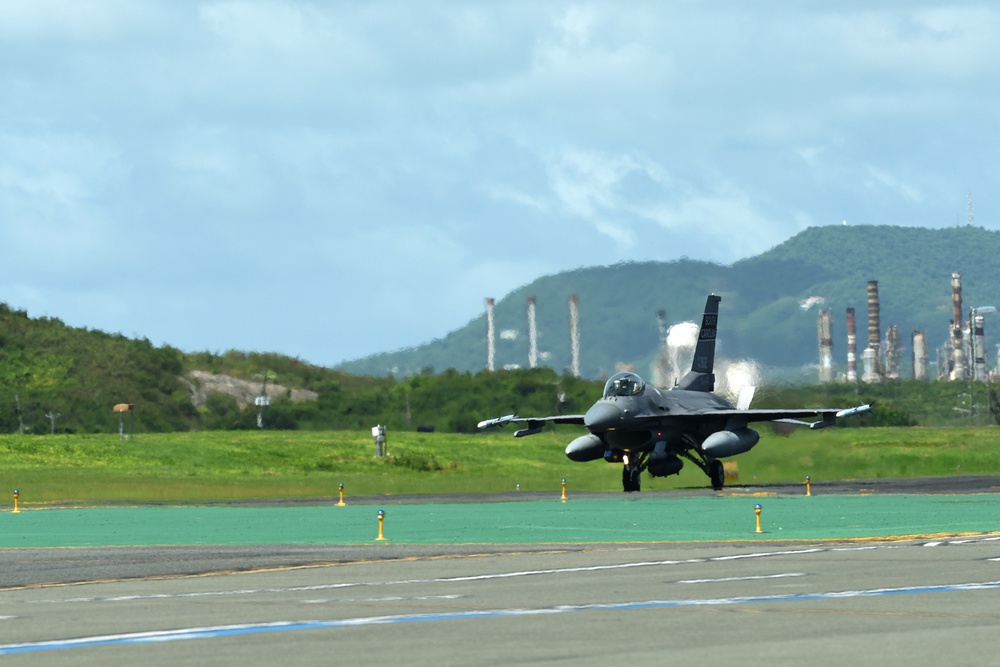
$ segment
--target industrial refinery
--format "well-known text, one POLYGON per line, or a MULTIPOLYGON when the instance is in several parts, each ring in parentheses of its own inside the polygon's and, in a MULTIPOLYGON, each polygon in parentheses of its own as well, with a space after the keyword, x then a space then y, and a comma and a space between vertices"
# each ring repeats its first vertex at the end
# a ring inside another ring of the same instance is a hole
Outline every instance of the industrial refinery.
MULTIPOLYGON (((851 307, 846 308, 846 372, 837 375, 834 371, 833 313, 828 309, 821 309, 818 316, 819 378, 820 383, 838 382, 856 382, 875 383, 888 380, 910 379, 926 381, 932 378, 929 368, 927 334, 915 327, 912 332, 909 352, 912 363, 912 375, 906 376, 901 371, 901 360, 904 352, 899 327, 894 324, 887 327, 883 336, 880 321, 880 306, 878 280, 871 280, 867 283, 868 329, 867 347, 861 353, 862 373, 859 379, 857 368, 857 349, 855 309, 851 307)), ((963 306, 961 273, 951 273, 952 313, 945 338, 946 342, 938 348, 935 363, 937 368, 936 379, 947 381, 987 381, 992 379, 987 362, 987 352, 984 328, 984 315, 996 311, 996 307, 988 306, 970 308, 966 319, 963 306)), ((1000 347, 996 366, 1000 369, 1000 347)))
MULTIPOLYGON (((899 324, 892 324, 883 329, 880 314, 879 281, 867 280, 867 335, 863 350, 858 350, 856 310, 847 306, 845 314, 846 346, 842 362, 836 353, 837 327, 833 310, 823 306, 825 299, 819 296, 810 297, 802 302, 803 311, 820 304, 817 321, 818 353, 818 382, 875 383, 902 379, 958 381, 985 381, 993 379, 987 361, 984 315, 997 310, 991 306, 970 308, 966 314, 963 304, 961 274, 955 271, 951 276, 951 318, 935 359, 931 362, 927 333, 916 327, 912 329, 908 347, 904 342, 899 324), (904 370, 902 360, 908 355, 911 368, 904 370)), ((697 328, 691 321, 668 325, 666 313, 662 308, 655 315, 660 345, 653 363, 651 378, 658 386, 668 386, 677 379, 679 371, 687 362, 696 342, 697 328)), ((567 370, 574 377, 580 377, 580 314, 578 298, 575 294, 568 297, 570 366, 567 370)), ((528 296, 526 307, 528 350, 526 368, 535 368, 550 354, 539 350, 536 296, 528 296)), ((496 370, 496 339, 517 339, 517 330, 507 330, 497 333, 494 313, 495 299, 486 298, 486 369, 496 370)), ((998 347, 996 368, 1000 368, 1000 345, 998 347)), ((521 364, 506 364, 504 368, 520 368, 521 364)), ((627 363, 615 370, 632 370, 627 363)), ((725 384, 724 372, 719 372, 720 380, 725 384)), ((759 370, 754 367, 752 374, 759 375, 759 370)))
MULTIPOLYGON (((570 295, 568 299, 571 359, 569 372, 574 377, 580 377, 579 313, 578 302, 576 295, 570 295)), ((536 368, 539 360, 538 337, 536 310, 537 301, 535 296, 529 296, 527 302, 528 355, 527 368, 536 368)), ((487 349, 487 357, 486 368, 491 371, 496 370, 496 341, 497 337, 495 319, 495 298, 486 298, 486 317, 487 329, 486 333, 487 349)))

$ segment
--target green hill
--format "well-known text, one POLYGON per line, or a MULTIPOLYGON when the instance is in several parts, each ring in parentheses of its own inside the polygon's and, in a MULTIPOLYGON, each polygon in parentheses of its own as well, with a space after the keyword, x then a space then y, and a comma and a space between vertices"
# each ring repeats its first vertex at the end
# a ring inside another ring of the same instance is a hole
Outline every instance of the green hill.
MULTIPOLYGON (((934 229, 888 226, 833 226, 808 229, 761 255, 726 266, 690 260, 635 263, 585 268, 539 278, 498 300, 495 307, 496 330, 515 332, 514 340, 497 338, 496 365, 526 365, 528 352, 526 306, 528 296, 536 296, 539 349, 550 356, 540 362, 561 372, 570 366, 568 297, 578 295, 582 376, 596 378, 610 374, 618 363, 633 364, 641 373, 647 369, 658 348, 657 310, 666 310, 668 323, 698 319, 709 291, 722 295, 719 352, 729 358, 751 358, 772 367, 794 367, 817 363, 817 308, 804 311, 799 305, 806 297, 821 296, 834 315, 834 351, 836 363, 843 365, 846 352, 845 308, 854 307, 857 313, 859 342, 865 340, 867 324, 867 280, 879 280, 882 329, 897 324, 906 345, 913 327, 926 331, 931 346, 943 345, 952 311, 950 277, 955 271, 962 273, 965 309, 999 302, 1000 266, 1000 233, 973 227, 934 229)), ((350 361, 337 367, 347 372, 379 376, 412 374, 428 368, 476 371, 486 367, 486 328, 485 313, 463 327, 425 345, 350 361)))
MULTIPOLYGON (((68 326, 54 318, 31 319, 26 312, 0 305, 0 433, 105 433, 118 431, 120 417, 111 410, 118 403, 136 404, 124 427, 135 432, 242 429, 255 429, 258 411, 253 398, 266 375, 271 403, 265 412, 265 429, 366 430, 383 423, 393 430, 414 430, 423 425, 450 432, 473 432, 480 418, 517 411, 527 415, 584 412, 601 390, 600 378, 626 362, 647 373, 659 345, 656 312, 664 308, 669 322, 698 319, 708 291, 722 295, 719 354, 731 358, 752 358, 775 367, 796 367, 817 361, 816 308, 803 312, 798 303, 810 296, 822 296, 835 315, 835 357, 843 365, 845 355, 844 308, 852 305, 858 312, 859 339, 865 338, 866 281, 879 279, 883 326, 898 323, 906 341, 913 325, 926 329, 931 346, 944 342, 951 313, 951 272, 962 272, 966 306, 996 305, 1000 273, 1000 234, 976 228, 827 227, 807 230, 757 257, 726 266, 688 260, 665 263, 649 262, 580 269, 539 279, 507 295, 496 304, 496 330, 516 333, 497 340, 497 366, 524 365, 527 358, 526 300, 535 295, 542 369, 485 374, 485 314, 441 339, 407 350, 377 355, 330 370, 292 358, 260 352, 190 353, 114 334, 68 326), (579 297, 582 379, 567 376, 570 354, 567 298, 573 293, 579 297)), ((861 389, 884 407, 876 423, 949 424, 969 418, 967 388, 951 383, 887 383, 861 389)), ((855 386, 799 387, 782 395, 777 383, 769 382, 756 401, 800 407, 856 403, 855 386)), ((983 390, 973 399, 977 424, 1000 410, 983 390)), ((798 377, 813 383, 813 371, 798 377)), ((988 341, 994 317, 987 320, 988 341)))
POLYGON ((0 303, 0 432, 63 432, 67 423, 83 431, 108 430, 118 421, 112 418, 112 406, 121 403, 144 403, 146 427, 152 430, 175 430, 193 422, 196 415, 189 393, 181 380, 182 360, 180 352, 167 347, 157 349, 147 340, 134 340, 97 331, 68 327, 56 318, 30 319, 25 311, 12 310, 0 303), (102 406, 101 414, 95 411, 94 405, 102 406))
POLYGON ((376 424, 388 425, 390 432, 428 428, 451 432, 475 432, 477 422, 493 409, 574 412, 584 410, 601 388, 596 381, 558 377, 552 370, 471 374, 448 370, 439 374, 418 374, 402 380, 348 374, 275 354, 230 351, 223 354, 185 353, 169 346, 155 347, 149 342, 66 325, 55 318, 31 319, 26 312, 0 305, 0 433, 42 434, 115 433, 122 426, 127 435, 155 432, 256 429, 259 409, 253 402, 267 376, 270 404, 264 411, 263 426, 270 430, 349 430, 365 434, 376 424), (116 404, 134 404, 135 410, 124 414, 112 412, 116 404))

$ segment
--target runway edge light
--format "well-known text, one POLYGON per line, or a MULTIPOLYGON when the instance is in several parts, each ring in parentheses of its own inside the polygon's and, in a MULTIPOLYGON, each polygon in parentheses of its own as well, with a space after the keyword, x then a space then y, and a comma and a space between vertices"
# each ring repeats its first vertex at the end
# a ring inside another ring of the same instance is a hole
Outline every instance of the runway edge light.
POLYGON ((380 509, 378 512, 378 523, 379 521, 378 530, 378 536, 375 541, 385 541, 388 539, 384 536, 383 527, 383 523, 385 515, 384 511, 380 509))
POLYGON ((761 521, 760 517, 762 508, 760 504, 756 504, 755 506, 756 524, 756 528, 755 533, 762 533, 761 526, 761 521))
POLYGON ((14 506, 13 513, 20 513, 19 504, 19 490, 15 489, 13 493, 14 502, 14 506))

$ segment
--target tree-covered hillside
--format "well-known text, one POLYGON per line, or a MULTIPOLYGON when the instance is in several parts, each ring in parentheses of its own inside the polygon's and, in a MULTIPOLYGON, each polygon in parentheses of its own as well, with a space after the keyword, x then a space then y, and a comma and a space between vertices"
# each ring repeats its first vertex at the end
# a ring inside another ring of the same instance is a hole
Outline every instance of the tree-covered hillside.
POLYGON ((180 430, 196 424, 197 416, 181 377, 183 364, 180 352, 168 347, 156 348, 147 340, 135 340, 98 331, 73 328, 54 318, 30 319, 26 312, 13 310, 0 303, 0 431, 44 433, 69 429, 83 432, 108 431, 117 427, 117 418, 112 415, 113 406, 124 402, 143 405, 143 426, 150 430, 180 430))
MULTIPOLYGON (((352 430, 365 433, 376 424, 385 424, 390 431, 426 429, 447 432, 474 432, 480 419, 514 412, 524 415, 581 414, 601 395, 601 381, 574 378, 548 368, 470 373, 450 369, 437 373, 423 372, 403 378, 356 376, 272 354, 236 352, 186 354, 167 346, 157 348, 147 341, 70 327, 52 318, 33 320, 24 313, 0 306, 0 368, 4 374, 0 390, 0 433, 114 433, 119 423, 111 407, 118 403, 134 403, 135 434, 153 431, 255 429, 258 409, 252 402, 239 404, 234 396, 223 392, 210 393, 205 403, 196 408, 191 402, 196 382, 192 370, 261 383, 268 377, 271 405, 264 410, 264 429, 352 430), (315 393, 315 400, 291 401, 292 389, 306 389, 315 393)), ((989 387, 947 382, 887 382, 879 385, 765 386, 758 390, 755 407, 797 407, 848 406, 876 399, 877 409, 859 424, 880 425, 986 423, 1000 414, 997 396, 989 394, 989 387)), ((125 430, 134 430, 130 418, 125 430)))
MULTIPOLYGON (((496 305, 498 372, 485 373, 485 315, 440 340, 419 348, 381 355, 336 369, 317 367, 293 358, 260 352, 192 353, 98 331, 70 327, 55 318, 36 319, 0 304, 0 433, 111 432, 120 424, 111 407, 120 403, 134 403, 135 432, 256 428, 258 407, 223 391, 201 391, 205 402, 191 402, 200 389, 198 371, 254 384, 268 377, 270 406, 265 409, 265 429, 368 429, 380 422, 395 430, 431 426, 438 430, 469 432, 481 418, 512 412, 524 414, 581 413, 600 395, 603 380, 621 361, 645 374, 658 348, 657 310, 666 309, 668 322, 699 319, 708 292, 721 294, 719 357, 750 357, 778 367, 815 363, 817 355, 816 309, 801 310, 801 300, 821 295, 836 317, 834 340, 836 360, 843 367, 845 352, 844 308, 857 309, 859 341, 865 338, 867 279, 879 279, 883 327, 899 323, 906 343, 911 326, 921 326, 934 346, 944 341, 951 313, 951 272, 962 272, 967 306, 1000 305, 1000 263, 990 260, 1000 254, 1000 234, 975 228, 933 230, 892 227, 827 227, 807 230, 763 255, 727 267, 701 262, 639 263, 581 269, 540 279, 509 294, 496 305), (502 370, 505 365, 524 365, 527 358, 526 300, 536 295, 542 369, 502 370), (578 294, 583 379, 571 378, 567 297, 578 294), (311 400, 293 400, 292 391, 312 391, 311 400)), ((853 404, 865 396, 880 401, 875 423, 952 424, 1000 412, 997 397, 987 397, 987 388, 954 383, 892 383, 860 388, 842 384, 785 391, 773 383, 757 393, 762 407, 772 400, 789 407, 853 404)), ((987 319, 987 341, 1000 323, 1000 315, 987 319)))
POLYGON ((601 391, 600 382, 558 376, 551 370, 470 374, 449 370, 436 374, 417 374, 401 380, 351 375, 273 354, 239 352, 186 354, 169 346, 155 347, 148 341, 68 326, 53 318, 33 319, 0 303, 0 433, 105 433, 118 431, 120 421, 112 407, 123 403, 134 404, 135 410, 125 415, 124 430, 129 433, 257 428, 258 407, 252 403, 240 405, 235 397, 223 392, 212 392, 198 409, 192 402, 196 381, 188 375, 192 369, 262 384, 268 377, 270 405, 264 409, 263 426, 268 429, 367 430, 380 423, 393 430, 425 428, 451 432, 474 432, 478 421, 497 411, 527 410, 547 414, 583 411, 601 391), (291 389, 307 389, 317 396, 316 400, 290 400, 291 389))
POLYGON ((601 390, 600 382, 561 377, 549 369, 511 373, 460 373, 451 369, 439 374, 417 374, 402 380, 352 375, 274 354, 231 351, 221 354, 202 352, 187 354, 169 346, 157 347, 149 342, 66 325, 56 318, 31 319, 28 314, 0 304, 0 433, 107 433, 119 430, 119 415, 112 411, 115 404, 134 404, 134 411, 125 415, 125 432, 143 432, 257 428, 257 405, 240 405, 232 395, 212 392, 198 409, 192 402, 194 381, 188 371, 196 370, 262 384, 268 376, 270 404, 263 412, 265 429, 366 430, 381 422, 393 430, 423 427, 452 432, 475 432, 477 422, 497 410, 529 410, 546 414, 584 410, 601 390), (314 400, 291 401, 290 389, 306 389, 319 396, 314 400), (284 393, 275 390, 278 384, 286 388, 284 393))
MULTIPOLYGON (((817 308, 803 310, 799 303, 811 296, 821 296, 834 315, 834 359, 842 368, 846 354, 846 307, 856 308, 859 340, 864 341, 867 329, 867 280, 879 280, 882 334, 889 325, 898 325, 905 345, 914 327, 925 331, 932 346, 944 343, 951 316, 951 273, 962 273, 965 306, 1000 305, 1000 250, 1000 233, 974 227, 936 229, 888 226, 833 226, 808 229, 761 255, 726 266, 690 260, 636 263, 586 268, 538 279, 496 301, 496 365, 526 365, 528 352, 526 306, 528 296, 536 296, 539 349, 548 355, 539 362, 561 372, 570 366, 568 299, 574 293, 579 299, 581 366, 583 376, 597 378, 610 374, 619 363, 631 364, 646 373, 659 345, 656 312, 664 309, 669 323, 699 320, 707 293, 721 294, 719 353, 725 357, 754 359, 771 367, 795 367, 818 362, 817 308)), ((486 365, 486 324, 484 312, 462 328, 424 345, 341 364, 340 368, 353 373, 377 375, 414 373, 427 368, 479 371, 486 365)))

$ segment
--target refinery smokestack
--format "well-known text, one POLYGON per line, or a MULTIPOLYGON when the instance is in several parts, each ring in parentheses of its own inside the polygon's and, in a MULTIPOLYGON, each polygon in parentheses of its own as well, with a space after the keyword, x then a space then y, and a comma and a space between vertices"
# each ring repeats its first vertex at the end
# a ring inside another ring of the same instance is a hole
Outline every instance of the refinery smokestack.
POLYGON ((965 380, 967 377, 963 335, 962 293, 961 274, 953 271, 951 279, 953 311, 952 325, 951 348, 952 362, 950 380, 965 380))
POLYGON ((818 320, 819 358, 819 382, 826 383, 832 382, 833 378, 833 356, 832 352, 833 344, 831 332, 832 326, 832 317, 830 309, 820 309, 818 320))
POLYGON ((846 309, 847 327, 847 381, 856 383, 858 378, 857 373, 856 340, 856 329, 855 310, 852 306, 846 309))
POLYGON ((580 377, 580 353, 579 340, 578 317, 578 304, 576 295, 570 295, 569 300, 570 335, 571 339, 571 365, 570 372, 573 377, 580 377))
POLYGON ((864 370, 863 382, 878 382, 882 373, 880 335, 880 308, 878 290, 878 281, 870 280, 867 285, 868 295, 868 345, 863 354, 864 370))
POLYGON ((532 369, 536 368, 538 355, 537 340, 536 311, 536 296, 529 296, 527 303, 528 335, 529 350, 528 348, 528 367, 532 369))
POLYGON ((487 370, 491 371, 495 370, 495 335, 494 312, 494 298, 486 298, 486 304, 487 326, 487 370))
POLYGON ((984 328, 984 316, 973 310, 972 325, 972 335, 971 339, 974 376, 975 380, 985 382, 987 378, 988 371, 986 361, 986 354, 984 328))
POLYGON ((951 277, 953 312, 953 320, 961 323, 963 314, 962 311, 962 293, 961 274, 957 272, 953 272, 951 277))
POLYGON ((914 380, 925 381, 929 378, 927 372, 928 356, 926 342, 926 335, 915 328, 912 335, 912 346, 913 366, 914 380))
POLYGON ((886 331, 885 377, 889 379, 900 379, 901 356, 899 331, 897 325, 891 325, 886 331))

